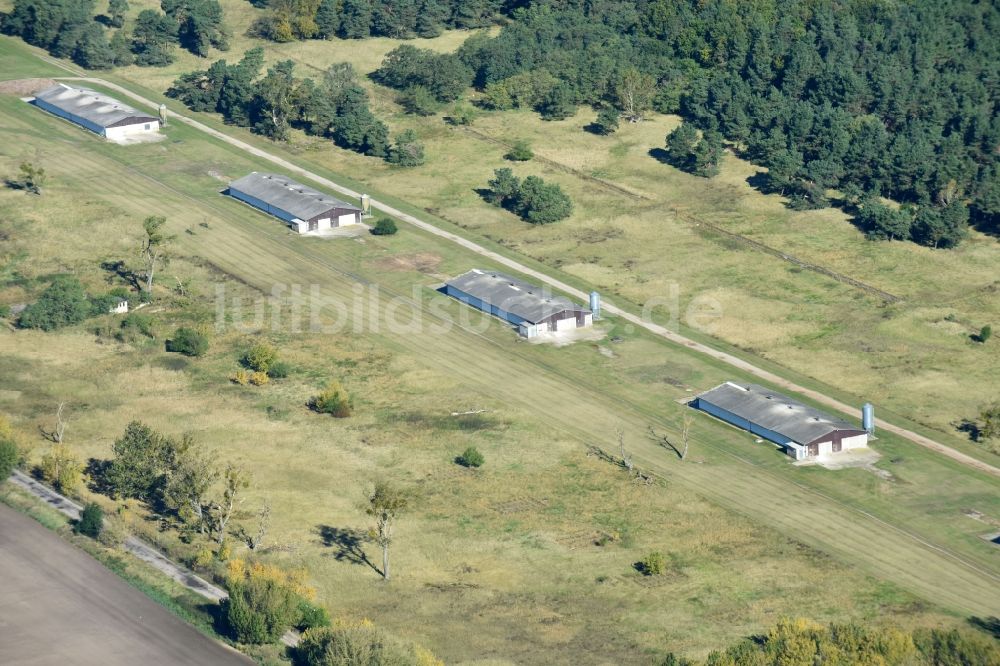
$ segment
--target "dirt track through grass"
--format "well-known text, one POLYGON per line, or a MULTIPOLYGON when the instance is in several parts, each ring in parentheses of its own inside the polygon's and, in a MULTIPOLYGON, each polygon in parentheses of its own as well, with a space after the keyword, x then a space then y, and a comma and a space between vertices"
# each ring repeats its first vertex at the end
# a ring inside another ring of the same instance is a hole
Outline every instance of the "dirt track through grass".
MULTIPOLYGON (((944 549, 804 487, 793 485, 764 468, 724 454, 711 456, 704 464, 678 461, 651 442, 637 440, 630 447, 638 465, 711 500, 858 566, 875 576, 889 580, 937 604, 968 614, 995 615, 1000 612, 997 573, 966 561, 944 549)), ((154 209, 177 223, 190 223, 211 215, 212 228, 195 236, 179 235, 183 248, 268 294, 273 284, 320 284, 328 294, 349 301, 357 285, 369 282, 349 265, 350 241, 319 241, 297 238, 234 201, 208 199, 167 186, 153 176, 159 166, 152 160, 140 171, 75 147, 67 151, 67 161, 55 169, 60 179, 78 179, 79 186, 96 191, 112 171, 119 187, 106 195, 111 202, 138 217, 154 209)), ((615 425, 621 423, 632 433, 642 433, 651 424, 670 429, 674 425, 658 413, 562 370, 527 350, 460 327, 447 334, 392 334, 385 307, 402 293, 383 285, 378 302, 379 337, 391 346, 517 409, 535 414, 585 445, 611 442, 615 425)), ((699 437, 694 445, 708 451, 715 450, 713 440, 699 437)))

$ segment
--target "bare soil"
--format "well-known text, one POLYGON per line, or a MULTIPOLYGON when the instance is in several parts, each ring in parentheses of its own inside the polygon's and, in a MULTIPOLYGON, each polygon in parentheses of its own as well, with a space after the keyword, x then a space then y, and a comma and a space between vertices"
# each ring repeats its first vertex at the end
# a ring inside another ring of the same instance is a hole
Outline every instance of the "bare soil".
POLYGON ((39 91, 52 86, 56 83, 53 79, 41 78, 32 78, 30 79, 24 79, 4 81, 0 81, 0 94, 8 94, 20 96, 31 95, 39 91))

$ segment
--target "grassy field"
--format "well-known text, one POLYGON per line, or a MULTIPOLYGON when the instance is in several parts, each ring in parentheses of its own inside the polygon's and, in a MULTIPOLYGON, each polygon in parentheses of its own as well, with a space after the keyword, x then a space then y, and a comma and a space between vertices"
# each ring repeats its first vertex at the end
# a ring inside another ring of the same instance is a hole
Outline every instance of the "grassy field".
POLYGON ((74 271, 96 289, 107 280, 98 263, 134 257, 141 217, 155 212, 168 216, 179 250, 162 276, 161 300, 150 310, 159 319, 160 341, 124 346, 90 330, 114 325, 112 318, 54 336, 22 331, 0 333, 0 410, 13 414, 27 432, 48 424, 57 400, 73 404, 69 440, 82 456, 105 457, 127 421, 139 417, 167 432, 191 431, 222 459, 237 459, 256 473, 245 511, 251 515, 265 497, 273 506, 270 560, 306 564, 334 614, 366 615, 395 632, 427 644, 450 661, 502 658, 539 663, 585 654, 584 661, 635 661, 669 648, 693 654, 763 628, 780 616, 891 618, 904 624, 954 622, 961 614, 997 614, 995 550, 980 538, 987 526, 960 514, 967 507, 1000 518, 996 483, 893 437, 879 440, 887 479, 862 469, 838 471, 792 468, 773 449, 707 419, 698 419, 691 460, 680 464, 643 436, 648 425, 674 431, 682 410, 674 401, 733 375, 727 369, 606 323, 608 333, 624 337, 558 349, 522 344, 501 326, 475 316, 448 333, 392 331, 386 306, 417 283, 426 324, 460 323, 469 312, 432 291, 441 278, 480 264, 475 258, 407 228, 395 238, 297 239, 270 220, 218 194, 227 179, 262 166, 182 125, 170 125, 165 142, 126 148, 113 146, 8 97, 0 100, 1 132, 20 141, 0 141, 0 170, 11 171, 25 156, 40 159, 51 172, 51 188, 41 198, 10 191, 0 193, 4 261, 1 303, 26 301, 53 271, 74 271), (229 384, 238 354, 256 335, 229 327, 216 335, 209 357, 192 362, 162 353, 162 339, 180 321, 212 326, 216 283, 244 301, 271 293, 273 285, 320 285, 325 295, 345 298, 377 282, 374 317, 357 333, 326 335, 264 330, 297 370, 291 379, 258 390, 229 384), (367 528, 360 506, 367 483, 385 475, 418 491, 414 512, 399 527, 397 580, 385 587, 367 565, 351 562, 352 535, 367 528), (650 487, 632 484, 610 466, 586 455, 585 443, 610 448, 620 425, 640 466, 663 475, 666 481, 650 487), (338 377, 356 394, 356 417, 335 422, 309 414, 303 404, 329 377, 338 377), (650 585, 630 565, 653 548, 669 553, 670 574, 650 585), (467 473, 450 461, 471 442, 487 454, 486 468, 467 473), (188 300, 166 293, 175 275, 194 279, 188 300), (481 418, 455 419, 452 411, 489 409, 481 418), (620 535, 616 543, 601 547, 592 544, 603 533, 620 535))
MULTIPOLYGON (((596 137, 582 130, 595 114, 583 108, 576 117, 560 122, 543 122, 533 113, 482 114, 471 132, 446 127, 441 116, 423 119, 402 115, 391 91, 367 82, 378 112, 396 130, 412 127, 427 146, 428 164, 418 169, 401 170, 297 136, 295 150, 309 161, 395 195, 469 230, 640 305, 679 288, 681 324, 757 355, 936 430, 936 437, 958 439, 954 424, 975 414, 979 405, 997 397, 1000 356, 988 346, 975 345, 968 336, 982 325, 1000 320, 997 271, 1000 249, 995 239, 976 234, 958 251, 936 251, 902 243, 869 243, 839 211, 792 212, 784 208, 782 198, 758 194, 745 183, 756 168, 728 155, 720 176, 707 182, 658 163, 649 154, 679 119, 660 115, 640 124, 626 125, 613 137, 596 137), (539 230, 483 203, 475 192, 503 162, 504 148, 486 139, 530 141, 539 155, 576 170, 577 174, 537 162, 516 166, 518 174, 539 174, 560 183, 573 197, 577 212, 566 222, 539 230), (696 225, 701 218, 799 258, 849 276, 905 299, 892 306, 849 286, 740 245, 696 225), (721 317, 698 321, 683 315, 705 303, 721 309, 721 317), (606 189, 581 176, 599 177, 643 196, 635 199, 606 189)), ((266 45, 268 61, 294 59, 302 76, 314 75, 332 62, 349 61, 362 73, 371 72, 397 41, 377 39, 362 42, 338 40, 266 45)), ((179 73, 206 66, 206 62, 183 52, 171 68, 127 68, 114 75, 162 93, 179 73)), ((241 0, 223 0, 234 35, 231 61, 256 42, 244 34, 258 12, 241 0)), ((414 40, 414 45, 443 51, 455 49, 469 33, 453 32, 433 40, 414 40)))

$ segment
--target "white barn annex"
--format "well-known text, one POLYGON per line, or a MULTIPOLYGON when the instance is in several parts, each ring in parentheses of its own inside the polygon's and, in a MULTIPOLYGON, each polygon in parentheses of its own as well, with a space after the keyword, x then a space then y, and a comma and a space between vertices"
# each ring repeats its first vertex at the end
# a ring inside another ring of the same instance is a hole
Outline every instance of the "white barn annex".
POLYGON ((691 405, 722 420, 782 446, 786 454, 797 460, 822 457, 848 450, 867 447, 869 436, 867 431, 845 420, 834 417, 760 385, 726 382, 697 396, 691 405))
POLYGON ((120 140, 131 137, 156 134, 160 129, 160 122, 158 118, 137 110, 115 99, 101 93, 86 88, 72 87, 61 83, 37 92, 32 102, 35 106, 72 122, 110 140, 120 140))
POLYGON ((290 228, 299 233, 321 231, 361 223, 362 213, 360 208, 278 174, 252 172, 246 176, 231 182, 228 191, 229 195, 284 221, 290 228))

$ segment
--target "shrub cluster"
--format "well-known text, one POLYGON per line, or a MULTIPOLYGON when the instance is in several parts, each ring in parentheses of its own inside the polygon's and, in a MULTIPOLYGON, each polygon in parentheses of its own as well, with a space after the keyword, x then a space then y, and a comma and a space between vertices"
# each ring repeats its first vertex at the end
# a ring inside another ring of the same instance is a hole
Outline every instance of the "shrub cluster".
POLYGON ((371 233, 375 235, 394 235, 398 230, 395 221, 386 217, 384 217, 379 219, 371 229, 371 233))
POLYGON ((352 412, 352 401, 351 397, 340 383, 336 380, 329 382, 325 389, 311 399, 309 404, 312 409, 319 413, 329 414, 336 418, 345 418, 350 416, 352 412))
POLYGON ((493 179, 488 182, 489 189, 484 198, 493 205, 507 209, 532 224, 546 224, 558 221, 567 217, 572 213, 572 202, 557 184, 548 184, 536 176, 528 176, 523 181, 514 175, 508 167, 495 170, 493 179))
POLYGON ((169 352, 174 352, 193 357, 199 357, 203 355, 208 351, 209 343, 207 336, 199 331, 189 327, 179 327, 171 338, 166 341, 166 350, 169 352))
POLYGON ((464 467, 473 468, 477 468, 483 465, 485 461, 484 455, 471 445, 460 455, 456 458, 456 462, 464 467))

